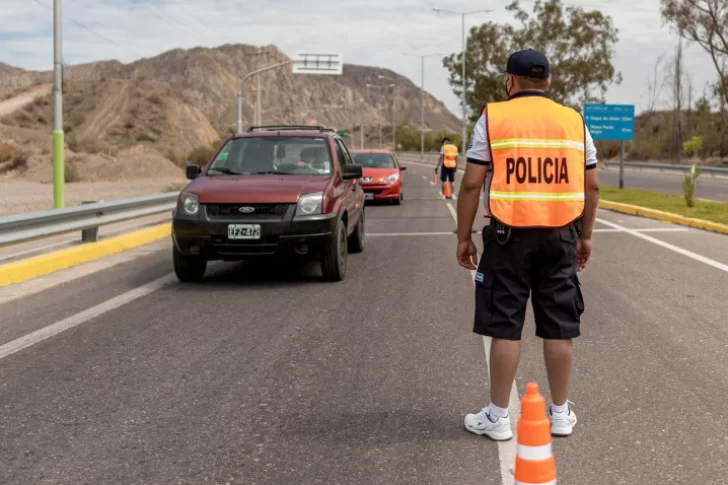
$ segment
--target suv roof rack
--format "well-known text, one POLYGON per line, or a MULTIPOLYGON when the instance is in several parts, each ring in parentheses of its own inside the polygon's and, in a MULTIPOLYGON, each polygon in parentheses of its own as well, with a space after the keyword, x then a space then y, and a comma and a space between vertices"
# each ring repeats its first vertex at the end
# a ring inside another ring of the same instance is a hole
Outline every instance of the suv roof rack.
POLYGON ((335 130, 331 128, 327 128, 319 125, 314 126, 308 125, 265 125, 263 126, 252 126, 248 128, 248 132, 261 131, 318 131, 335 132, 335 130))

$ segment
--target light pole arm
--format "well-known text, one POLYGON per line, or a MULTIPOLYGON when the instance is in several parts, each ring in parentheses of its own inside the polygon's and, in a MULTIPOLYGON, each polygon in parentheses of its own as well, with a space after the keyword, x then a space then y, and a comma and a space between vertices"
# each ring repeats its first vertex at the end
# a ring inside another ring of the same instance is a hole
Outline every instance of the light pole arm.
POLYGON ((285 66, 294 62, 294 60, 290 60, 281 63, 263 68, 249 73, 240 80, 238 84, 238 89, 237 98, 238 104, 237 109, 238 113, 237 120, 237 132, 242 134, 243 124, 243 83, 248 79, 257 74, 285 66))

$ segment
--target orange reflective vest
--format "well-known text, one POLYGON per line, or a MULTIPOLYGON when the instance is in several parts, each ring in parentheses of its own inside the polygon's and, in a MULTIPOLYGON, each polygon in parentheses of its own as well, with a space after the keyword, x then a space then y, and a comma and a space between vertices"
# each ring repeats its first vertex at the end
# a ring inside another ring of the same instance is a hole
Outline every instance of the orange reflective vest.
POLYGON ((443 165, 447 168, 454 168, 457 166, 457 162, 458 150, 456 146, 452 144, 444 144, 443 149, 444 154, 443 165))
POLYGON ((582 216, 585 204, 585 127, 583 119, 578 112, 541 96, 523 96, 506 101, 488 104, 486 110, 487 127, 493 171, 488 200, 488 207, 492 216, 507 226, 516 227, 545 227, 552 228, 565 226, 582 216))

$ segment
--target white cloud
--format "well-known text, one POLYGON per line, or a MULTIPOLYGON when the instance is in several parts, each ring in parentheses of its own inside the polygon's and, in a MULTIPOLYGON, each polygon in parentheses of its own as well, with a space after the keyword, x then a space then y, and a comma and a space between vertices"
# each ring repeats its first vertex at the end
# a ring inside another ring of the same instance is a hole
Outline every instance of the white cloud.
MULTIPOLYGON (((420 59, 401 53, 422 54, 459 52, 461 48, 461 20, 459 16, 432 12, 432 5, 466 11, 492 7, 494 12, 477 14, 466 18, 467 28, 487 20, 511 21, 512 17, 503 8, 511 1, 499 0, 485 3, 478 0, 447 1, 435 0, 169 0, 64 0, 64 60, 71 64, 108 59, 118 59, 124 62, 155 55, 176 47, 213 46, 227 43, 274 44, 290 55, 301 49, 343 52, 345 62, 391 68, 420 84, 420 59)), ((674 51, 676 36, 660 23, 659 0, 572 0, 570 3, 599 8, 613 17, 621 33, 614 60, 625 81, 609 89, 606 101, 644 106, 647 76, 656 58, 662 53, 669 55, 674 51)), ((50 69, 52 65, 52 0, 2 0, 0 7, 0 61, 29 69, 50 69)), ((425 88, 444 102, 459 117, 459 104, 447 82, 448 74, 437 56, 425 60, 425 88)), ((685 59, 699 97, 706 82, 716 78, 708 57, 697 46, 688 47, 685 59)), ((527 9, 533 3, 522 2, 527 9)))

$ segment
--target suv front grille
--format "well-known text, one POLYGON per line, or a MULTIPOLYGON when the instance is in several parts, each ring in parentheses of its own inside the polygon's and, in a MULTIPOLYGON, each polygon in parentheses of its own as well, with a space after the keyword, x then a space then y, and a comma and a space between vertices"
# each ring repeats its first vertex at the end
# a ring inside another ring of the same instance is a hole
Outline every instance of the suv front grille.
POLYGON ((234 204, 206 204, 206 213, 210 219, 249 219, 272 218, 282 218, 286 213, 290 204, 247 204, 238 203, 234 204), (242 208, 251 208, 247 211, 241 211, 242 208))

